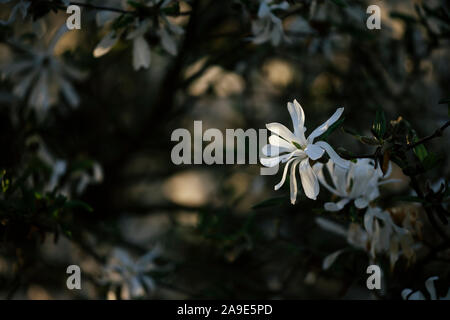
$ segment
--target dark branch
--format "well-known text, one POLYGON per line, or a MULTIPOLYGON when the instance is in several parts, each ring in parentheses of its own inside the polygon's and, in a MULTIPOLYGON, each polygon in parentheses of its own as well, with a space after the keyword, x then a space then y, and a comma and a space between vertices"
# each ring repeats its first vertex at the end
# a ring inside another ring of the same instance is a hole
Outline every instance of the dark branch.
POLYGON ((407 146, 407 150, 409 150, 419 145, 424 143, 437 137, 441 137, 442 136, 445 129, 449 126, 450 126, 450 120, 449 119, 443 126, 438 129, 432 134, 417 141, 407 146))

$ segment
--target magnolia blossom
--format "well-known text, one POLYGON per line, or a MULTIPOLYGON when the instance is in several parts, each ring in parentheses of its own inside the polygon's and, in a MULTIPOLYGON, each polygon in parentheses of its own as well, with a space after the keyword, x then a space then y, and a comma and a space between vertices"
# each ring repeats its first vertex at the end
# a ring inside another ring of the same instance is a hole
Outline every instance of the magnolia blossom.
MULTIPOLYGON (((450 300, 450 287, 446 295, 440 298, 437 296, 436 287, 435 289, 434 281, 439 279, 439 277, 435 276, 428 278, 425 282, 425 286, 429 294, 431 300, 450 300)), ((419 290, 414 292, 414 291, 408 288, 403 290, 401 294, 403 299, 406 300, 426 300, 426 299, 423 293, 419 290)))
MULTIPOLYGON (((142 68, 146 68, 150 67, 151 57, 150 47, 144 35, 154 26, 154 20, 150 17, 142 20, 136 18, 130 30, 123 29, 121 30, 110 30, 102 39, 96 47, 93 52, 94 57, 101 57, 110 51, 115 45, 125 31, 129 31, 125 39, 132 41, 133 47, 133 66, 136 71, 142 68)), ((177 55, 177 49, 175 37, 184 33, 182 28, 170 22, 164 13, 160 10, 156 34, 160 37, 162 47, 168 52, 173 55, 177 55)), ((97 24, 100 26, 106 26, 110 28, 113 21, 122 14, 114 12, 99 12, 97 15, 97 24)), ((145 5, 149 7, 153 7, 157 6, 162 9, 168 6, 173 0, 156 1, 156 0, 146 1, 145 5)), ((128 7, 125 3, 124 8, 128 7)))
MULTIPOLYGON (((369 207, 364 216, 364 227, 352 222, 347 230, 340 225, 331 221, 320 217, 316 219, 317 224, 326 230, 342 236, 346 238, 348 243, 353 247, 360 250, 366 251, 372 261, 376 258, 377 254, 387 254, 390 259, 391 269, 395 266, 399 256, 402 255, 410 261, 414 259, 416 246, 413 241, 412 234, 409 230, 396 225, 388 212, 377 207, 373 208, 369 207)), ((345 250, 345 249, 332 253, 323 260, 323 269, 328 269, 345 250)))
POLYGON ((62 36, 67 30, 65 25, 56 32, 47 48, 29 48, 17 43, 27 54, 16 62, 0 67, 2 77, 9 77, 15 84, 13 91, 14 95, 23 99, 28 95, 28 104, 37 111, 38 118, 44 117, 49 107, 58 101, 58 93, 61 92, 71 107, 75 107, 79 105, 80 99, 75 89, 71 84, 71 80, 84 80, 87 74, 65 63, 54 54, 54 48, 62 36))
POLYGON ((33 145, 37 145, 36 156, 50 169, 51 173, 49 180, 44 186, 44 192, 53 192, 57 186, 59 193, 69 198, 71 197, 72 191, 71 193, 72 185, 75 194, 79 195, 83 193, 88 185, 101 183, 103 180, 103 170, 100 164, 94 161, 89 167, 71 171, 66 160, 61 158, 59 158, 52 154, 40 136, 35 135, 28 138, 26 142, 28 146, 33 145), (66 179, 60 180, 66 175, 67 175, 66 179))
POLYGON ((161 253, 161 248, 158 246, 136 260, 131 257, 127 251, 119 248, 114 249, 104 270, 100 283, 109 285, 108 299, 117 299, 116 290, 120 288, 120 298, 125 300, 142 297, 148 292, 155 291, 156 285, 154 279, 147 273, 157 270, 158 268, 154 261, 161 253))
POLYGON ((257 15, 258 19, 252 22, 252 32, 255 36, 251 39, 253 43, 258 44, 264 43, 269 41, 275 46, 279 45, 282 40, 287 40, 283 30, 282 20, 275 15, 272 11, 277 9, 282 10, 286 10, 289 8, 289 4, 285 1, 278 4, 274 3, 270 0, 261 0, 257 15))
POLYGON ((325 210, 330 211, 340 211, 349 201, 354 201, 355 206, 360 209, 366 208, 370 202, 376 199, 379 195, 379 190, 378 186, 388 183, 398 181, 396 180, 388 180, 380 181, 380 179, 390 176, 392 168, 389 163, 388 172, 384 176, 380 167, 375 168, 375 161, 371 159, 358 159, 356 163, 349 162, 350 165, 348 169, 343 168, 337 165, 330 159, 326 165, 319 163, 314 164, 314 169, 317 173, 320 183, 332 193, 341 198, 339 202, 327 202, 324 206, 325 210), (326 166, 332 181, 331 185, 327 182, 323 171, 326 166))
POLYGON ((305 116, 302 107, 295 99, 293 103, 286 104, 292 120, 294 132, 292 132, 286 127, 279 123, 271 123, 266 125, 267 129, 273 133, 269 138, 269 144, 263 147, 262 153, 269 158, 260 158, 261 164, 268 167, 272 167, 276 166, 280 163, 286 163, 281 182, 274 187, 277 191, 285 182, 288 170, 290 165, 290 193, 291 203, 295 205, 297 193, 297 187, 295 171, 298 165, 302 184, 305 195, 309 198, 315 200, 319 192, 319 184, 316 173, 311 166, 309 160, 317 160, 321 158, 326 151, 335 164, 343 168, 348 168, 349 162, 341 158, 327 142, 321 141, 314 142, 315 139, 325 133, 329 127, 339 119, 345 108, 338 108, 331 118, 317 128, 305 139, 305 133, 306 129, 304 126, 305 116))

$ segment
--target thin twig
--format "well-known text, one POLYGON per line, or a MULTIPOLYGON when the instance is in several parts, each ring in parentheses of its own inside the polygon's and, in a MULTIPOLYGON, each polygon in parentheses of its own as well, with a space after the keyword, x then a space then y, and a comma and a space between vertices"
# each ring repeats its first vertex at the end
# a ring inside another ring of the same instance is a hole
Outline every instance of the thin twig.
POLYGON ((449 126, 450 126, 450 120, 449 119, 443 126, 438 129, 432 134, 417 141, 407 146, 407 150, 409 150, 419 145, 424 143, 437 137, 441 137, 442 136, 445 129, 449 126))
POLYGON ((130 11, 118 8, 103 6, 94 5, 86 3, 82 3, 77 1, 72 1, 71 0, 70 5, 75 5, 91 9, 95 10, 104 11, 108 11, 121 13, 126 14, 136 14, 136 11, 130 11))
MULTIPOLYGON (((69 5, 75 5, 86 8, 99 11, 107 11, 120 13, 125 14, 136 15, 139 13, 136 10, 132 11, 114 7, 102 6, 86 3, 75 1, 71 1, 69 5)), ((191 14, 191 11, 184 11, 174 14, 168 14, 166 15, 173 16, 186 16, 191 14)), ((66 9, 66 7, 62 5, 57 7, 59 8, 57 9, 64 10, 66 9)))

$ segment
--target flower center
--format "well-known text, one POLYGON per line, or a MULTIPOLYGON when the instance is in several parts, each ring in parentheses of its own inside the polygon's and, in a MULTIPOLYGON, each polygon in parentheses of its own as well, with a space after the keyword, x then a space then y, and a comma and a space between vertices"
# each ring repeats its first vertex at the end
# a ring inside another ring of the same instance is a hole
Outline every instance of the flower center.
POLYGON ((304 150, 304 147, 303 147, 299 144, 296 142, 292 141, 292 144, 297 148, 301 150, 304 150))

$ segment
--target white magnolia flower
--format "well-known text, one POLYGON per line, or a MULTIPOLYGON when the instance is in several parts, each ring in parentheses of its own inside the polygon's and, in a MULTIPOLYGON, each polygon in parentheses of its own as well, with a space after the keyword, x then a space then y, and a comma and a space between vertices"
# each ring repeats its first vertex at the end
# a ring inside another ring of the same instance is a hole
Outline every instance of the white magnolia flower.
MULTIPOLYGON (((154 26, 154 20, 150 17, 142 20, 135 19, 132 29, 127 35, 126 39, 132 41, 133 47, 133 66, 136 71, 142 68, 149 68, 151 60, 151 52, 149 44, 145 38, 145 34, 154 26)), ((162 47, 168 52, 173 55, 177 55, 177 47, 175 37, 184 33, 182 28, 170 22, 165 14, 160 10, 156 34, 160 37, 162 47)), ((109 52, 116 44, 125 30, 110 30, 101 40, 93 52, 94 57, 100 57, 109 52)), ((109 28, 113 21, 120 16, 120 13, 110 12, 99 12, 97 15, 97 25, 102 26, 107 25, 109 28)), ((153 0, 146 2, 146 6, 150 7, 157 6, 162 9, 168 6, 173 0, 165 0, 163 1, 153 0)), ((125 3, 124 8, 128 8, 125 3)))
POLYGON ((148 273, 152 271, 158 270, 158 266, 154 262, 155 259, 161 255, 161 247, 157 246, 156 247, 136 260, 131 257, 127 251, 119 248, 114 249, 104 270, 100 283, 109 285, 108 299, 116 299, 116 289, 120 289, 120 298, 124 300, 135 298, 139 298, 145 296, 146 292, 152 292, 156 289, 156 284, 153 278, 148 273))
POLYGON ((76 91, 72 85, 70 80, 76 80, 80 81, 86 78, 86 74, 73 67, 68 65, 61 60, 54 53, 54 49, 60 38, 67 30, 65 23, 55 34, 51 40, 47 48, 29 48, 22 45, 18 44, 27 54, 16 62, 5 65, 0 68, 2 76, 10 78, 15 84, 13 91, 14 95, 22 99, 28 95, 28 105, 36 110, 37 114, 40 118, 44 117, 47 112, 49 107, 53 105, 58 101, 60 91, 71 107, 76 107, 80 104, 80 99, 76 91))
MULTIPOLYGON (((346 238, 348 243, 353 247, 360 250, 366 251, 372 262, 378 254, 387 254, 390 259, 391 269, 395 266, 399 256, 402 255, 410 261, 414 258, 417 245, 414 244, 411 232, 396 225, 387 211, 384 211, 377 207, 373 208, 369 207, 366 211, 364 218, 364 228, 356 223, 351 223, 348 229, 346 229, 340 225, 329 220, 320 217, 316 219, 317 224, 326 230, 342 236, 346 238)), ((345 250, 343 249, 335 252, 326 257, 323 262, 323 269, 328 269, 345 250)))
POLYGON ((396 180, 389 180, 379 181, 383 178, 389 177, 393 168, 390 163, 385 176, 380 167, 375 168, 375 161, 371 159, 358 159, 356 163, 349 162, 350 166, 347 170, 337 165, 330 159, 326 165, 319 163, 314 164, 314 169, 317 173, 320 183, 332 193, 341 198, 339 202, 327 202, 324 206, 325 210, 334 212, 339 211, 350 201, 354 201, 355 206, 360 209, 367 207, 371 201, 375 200, 379 195, 379 186, 388 183, 398 181, 396 180), (332 181, 331 185, 327 182, 323 171, 326 166, 332 181))
POLYGON ((284 184, 289 166, 291 166, 290 173, 291 204, 295 204, 297 193, 296 175, 295 171, 298 164, 302 184, 305 195, 309 198, 315 200, 319 192, 319 183, 316 174, 310 164, 309 160, 317 160, 322 157, 326 151, 335 164, 343 168, 348 168, 349 161, 342 159, 329 144, 324 141, 313 142, 315 139, 325 133, 330 126, 337 121, 344 111, 344 108, 338 108, 336 112, 324 123, 318 127, 305 139, 305 133, 306 129, 304 126, 305 116, 302 107, 295 99, 293 103, 288 102, 287 106, 293 123, 294 133, 280 123, 271 123, 266 125, 267 129, 273 133, 269 138, 269 144, 263 147, 262 153, 269 158, 260 158, 261 164, 268 167, 272 167, 276 166, 280 163, 286 163, 281 182, 274 187, 276 191, 284 184))
MULTIPOLYGON (((450 300, 450 287, 447 292, 446 296, 439 298, 437 295, 436 289, 434 283, 434 281, 439 279, 439 277, 435 276, 428 278, 425 282, 425 286, 429 294, 431 300, 450 300)), ((403 299, 406 300, 426 300, 426 299, 423 293, 419 290, 414 292, 414 291, 408 288, 403 290, 401 294, 403 299)))
POLYGON ((289 8, 289 4, 285 1, 278 4, 275 3, 271 0, 261 0, 257 15, 258 19, 252 22, 252 32, 254 36, 252 39, 252 43, 259 44, 264 43, 269 41, 275 46, 279 45, 282 40, 288 40, 284 33, 283 28, 282 20, 275 15, 272 11, 277 9, 282 10, 286 10, 289 8))

